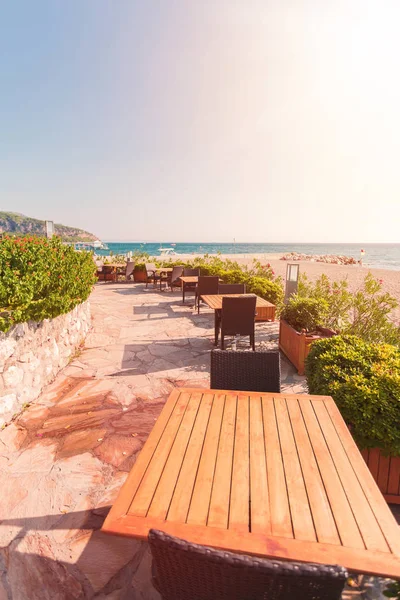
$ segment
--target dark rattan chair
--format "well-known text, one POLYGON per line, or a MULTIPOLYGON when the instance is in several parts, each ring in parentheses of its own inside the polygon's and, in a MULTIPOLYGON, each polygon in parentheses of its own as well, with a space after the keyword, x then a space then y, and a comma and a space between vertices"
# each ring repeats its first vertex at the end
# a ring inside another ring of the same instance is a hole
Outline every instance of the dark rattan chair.
POLYGON ((165 274, 161 273, 160 287, 162 282, 164 282, 170 287, 172 292, 174 287, 181 287, 181 282, 179 278, 183 274, 184 266, 174 266, 172 272, 165 274))
POLYGON ((243 336, 250 335, 250 344, 255 351, 255 325, 256 303, 256 296, 247 296, 243 295, 242 297, 224 297, 222 300, 221 323, 221 349, 224 350, 224 339, 226 335, 239 335, 243 336))
POLYGON ((199 276, 196 291, 196 300, 199 314, 200 310, 200 306, 201 296, 204 295, 218 294, 219 280, 219 276, 199 276))
POLYGON ((111 281, 115 282, 117 279, 117 274, 115 269, 111 266, 107 265, 103 265, 101 271, 98 276, 99 281, 100 280, 107 281, 111 281))
POLYGON ((263 392, 280 392, 280 356, 278 351, 259 351, 255 352, 241 351, 229 351, 216 349, 211 351, 211 359, 210 384, 212 389, 237 390, 263 392))
POLYGON ((160 278, 160 276, 157 272, 157 268, 155 264, 153 263, 147 263, 145 264, 146 274, 146 288, 148 287, 148 283, 153 283, 155 287, 160 278))
POLYGON ((218 293, 219 294, 245 294, 246 292, 246 288, 245 284, 219 284, 218 293))
POLYGON ((339 600, 348 575, 344 567, 264 559, 222 551, 188 542, 168 535, 160 531, 150 530, 148 539, 153 559, 153 584, 159 592, 163 600, 339 600))

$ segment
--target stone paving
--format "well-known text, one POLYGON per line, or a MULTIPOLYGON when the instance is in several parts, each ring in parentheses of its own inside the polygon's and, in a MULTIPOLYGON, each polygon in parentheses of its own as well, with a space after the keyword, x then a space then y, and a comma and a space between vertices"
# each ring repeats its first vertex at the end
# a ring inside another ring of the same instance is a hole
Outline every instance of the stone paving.
MULTIPOLYGON (((209 353, 213 345, 213 313, 204 307, 198 316, 191 300, 183 307, 179 293, 160 292, 140 284, 97 284, 91 298, 93 325, 82 350, 58 376, 39 398, 0 433, 0 476, 3 483, 0 504, 0 600, 67 600, 92 599, 125 600, 129 599, 158 600, 159 596, 150 584, 150 558, 146 543, 102 534, 99 530, 107 513, 153 426, 170 391, 176 386, 209 387, 209 353)), ((292 366, 282 358, 282 391, 301 393, 306 391, 305 380, 297 375, 292 366)), ((277 323, 256 325, 256 339, 259 346, 276 348, 278 335, 277 323)), ((380 598, 367 591, 364 580, 357 581, 346 597, 380 598)), ((377 589, 378 581, 373 579, 373 590, 377 589)))

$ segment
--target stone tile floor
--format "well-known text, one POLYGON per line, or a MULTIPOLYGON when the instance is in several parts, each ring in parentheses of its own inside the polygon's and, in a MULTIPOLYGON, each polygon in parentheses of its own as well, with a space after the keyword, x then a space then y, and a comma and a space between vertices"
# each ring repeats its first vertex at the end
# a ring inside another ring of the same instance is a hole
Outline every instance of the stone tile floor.
MULTIPOLYGON (((59 600, 92 599, 124 600, 131 599, 155 600, 160 598, 150 584, 150 559, 146 543, 104 535, 99 530, 106 515, 156 420, 169 393, 176 386, 209 387, 209 356, 213 338, 213 313, 204 307, 198 316, 191 301, 183 307, 179 293, 160 292, 139 284, 98 284, 91 297, 93 327, 82 350, 43 393, 39 399, 0 433, 0 476, 3 483, 0 504, 0 600, 59 600)), ((362 577, 345 593, 346 598, 380 598, 381 581, 362 577)), ((282 390, 299 393, 306 391, 305 379, 282 357, 282 390)), ((274 349, 277 345, 278 325, 257 323, 257 343, 274 349)))

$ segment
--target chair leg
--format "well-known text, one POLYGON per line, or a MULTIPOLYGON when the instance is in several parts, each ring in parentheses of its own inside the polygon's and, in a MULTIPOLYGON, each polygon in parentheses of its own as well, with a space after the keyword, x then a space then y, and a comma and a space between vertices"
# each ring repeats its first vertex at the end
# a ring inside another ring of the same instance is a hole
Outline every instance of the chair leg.
POLYGON ((224 335, 221 331, 221 350, 224 350, 224 335))
POLYGON ((253 351, 255 351, 255 334, 252 334, 250 337, 250 341, 252 348, 253 351))

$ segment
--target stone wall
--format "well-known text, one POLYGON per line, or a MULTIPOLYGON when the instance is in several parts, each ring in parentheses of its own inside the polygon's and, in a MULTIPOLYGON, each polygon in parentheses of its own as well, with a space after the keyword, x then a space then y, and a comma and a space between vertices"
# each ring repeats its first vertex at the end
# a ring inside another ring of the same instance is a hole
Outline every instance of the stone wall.
POLYGON ((69 313, 37 323, 33 322, 18 324, 5 334, 0 332, 0 426, 7 421, 27 403, 36 399, 42 391, 43 387, 52 381, 60 370, 67 364, 85 338, 91 326, 90 305, 88 301, 76 307, 69 313))

